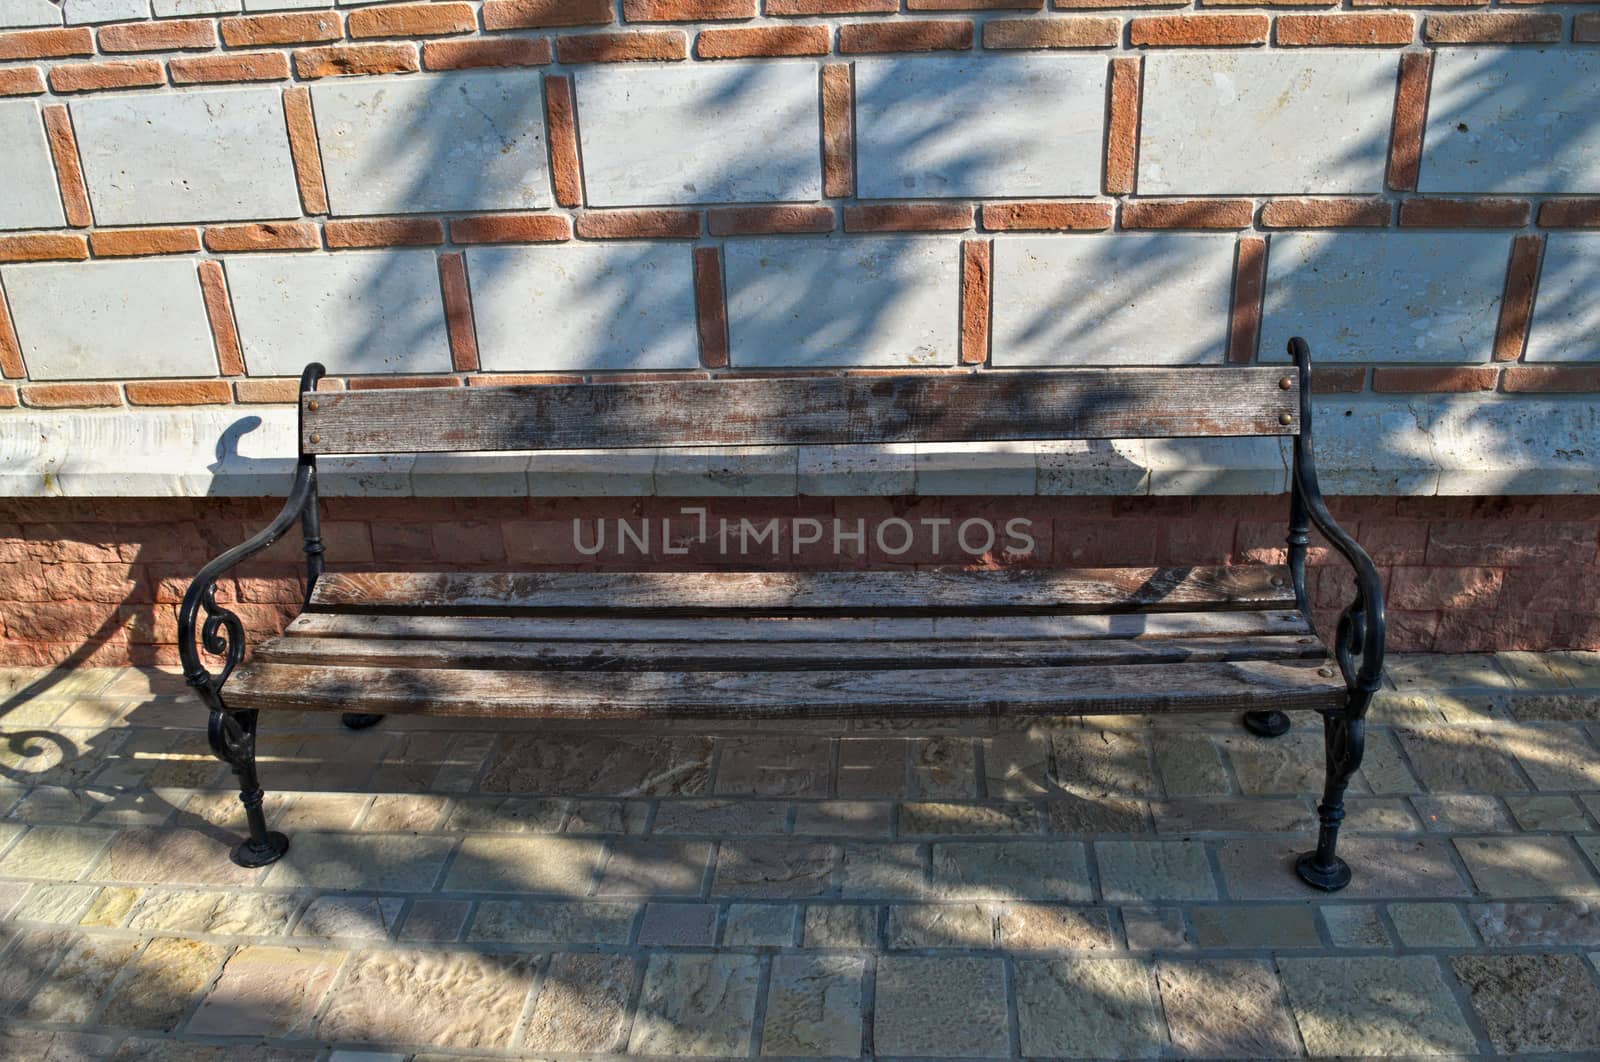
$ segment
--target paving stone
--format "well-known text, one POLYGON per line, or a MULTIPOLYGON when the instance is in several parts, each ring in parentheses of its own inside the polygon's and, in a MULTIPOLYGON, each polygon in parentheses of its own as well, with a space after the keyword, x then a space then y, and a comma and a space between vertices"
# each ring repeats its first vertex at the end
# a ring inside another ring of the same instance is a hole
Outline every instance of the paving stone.
MULTIPOLYGON (((425 891, 432 887, 454 842, 451 838, 396 835, 318 834, 309 832, 296 835, 286 856, 273 866, 266 883, 272 887, 308 886, 317 888, 425 891)), ((452 877, 475 864, 459 857, 452 868, 452 877)), ((462 847, 472 845, 474 839, 468 837, 462 847)))
POLYGON ((15 917, 19 920, 69 925, 77 924, 97 891, 96 886, 52 884, 42 886, 34 891, 15 913, 15 917))
POLYGON ((1518 792, 1527 788, 1515 770, 1502 742, 1498 737, 1458 727, 1420 729, 1400 729, 1397 734, 1421 781, 1431 792, 1474 790, 1482 792, 1518 792))
POLYGON ((290 153, 281 95, 276 88, 233 88, 179 93, 92 96, 74 99, 69 105, 95 221, 103 226, 299 217, 301 208, 290 153))
POLYGON ((406 916, 398 938, 404 941, 456 941, 465 925, 471 906, 468 901, 422 899, 414 901, 406 916))
POLYGON ((1316 828, 1317 819, 1311 803, 1304 798, 1288 799, 1251 797, 1240 799, 1189 799, 1152 803, 1151 808, 1158 833, 1185 834, 1212 832, 1240 832, 1254 834, 1274 832, 1299 834, 1316 828))
POLYGON ((1323 785, 1325 767, 1324 737, 1319 733, 1296 729, 1268 743, 1252 736, 1229 735, 1221 739, 1234 768, 1242 792, 1250 796, 1301 794, 1319 795, 1323 785))
POLYGON ((651 903, 646 905, 639 932, 638 944, 642 947, 679 946, 712 947, 715 943, 720 910, 713 904, 651 903))
POLYGON ((635 962, 631 957, 620 955, 559 953, 552 957, 526 1024, 522 1044, 524 1050, 612 1052, 622 1049, 627 1026, 627 1001, 634 980, 635 962))
POLYGON ((1469 1053, 1475 1050, 1475 1039, 1432 958, 1417 956, 1398 957, 1362 956, 1346 958, 1280 958, 1277 964, 1307 1050, 1312 1055, 1469 1053))
MULTIPOLYGON (((1340 895, 1346 898, 1444 898, 1470 896, 1471 888, 1462 881, 1441 838, 1391 839, 1357 835, 1340 839, 1338 853, 1353 869, 1353 881, 1340 895)), ((1313 845, 1308 837, 1230 840, 1217 845, 1217 855, 1230 898, 1237 900, 1276 899, 1305 900, 1305 886, 1294 871, 1295 858, 1313 845)))
POLYGON ((630 1054, 741 1055, 748 1052, 757 1000, 760 960, 753 955, 663 953, 650 956, 636 1008, 628 1049, 630 1054))
POLYGON ((1200 948, 1246 948, 1257 949, 1318 948, 1321 944, 1312 907, 1301 905, 1253 905, 1249 906, 1197 906, 1191 910, 1196 942, 1200 948))
POLYGON ((824 239, 768 239, 731 242, 723 249, 731 364, 746 367, 820 367, 843 366, 922 367, 954 365, 957 352, 956 317, 942 312, 946 295, 957 282, 959 266, 956 241, 920 238, 843 237, 824 239))
POLYGON ((807 1057, 858 1056, 862 1046, 862 1011, 865 959, 853 956, 778 955, 773 961, 765 1017, 762 1028, 762 1054, 807 1057))
POLYGON ((152 940, 141 954, 129 964, 127 975, 119 979, 99 1019, 100 1024, 131 1029, 172 1030, 210 982, 227 951, 223 947, 190 940, 160 937, 152 940))
POLYGON ((1054 1056, 1071 1055, 1121 1059, 1158 1057, 1167 1040, 1150 966, 1138 959, 1099 959, 1021 960, 1016 963, 1015 987, 1022 1051, 1026 1056, 1054 1056))
POLYGON ((1368 729, 1362 767, 1357 772, 1356 779, 1376 794, 1413 794, 1422 791, 1392 731, 1368 729))
POLYGON ((402 897, 363 897, 325 896, 314 899, 308 906, 294 930, 294 937, 328 940, 339 939, 357 939, 380 940, 389 938, 397 925, 404 902, 402 897))
POLYGON ((1152 747, 1164 793, 1170 798, 1209 797, 1229 794, 1230 788, 1229 779, 1218 750, 1207 734, 1167 731, 1152 735, 1152 747))
POLYGON ((77 878, 87 870, 103 849, 112 832, 108 830, 73 826, 39 826, 31 829, 12 845, 0 861, 0 875, 18 878, 68 880, 77 878))
MULTIPOLYGON (((21 904, 32 887, 26 882, 16 881, 0 881, 0 920, 8 919, 21 904)), ((9 839, 0 835, 0 844, 9 839)))
POLYGON ((974 746, 970 739, 951 736, 942 736, 911 742, 909 746, 910 774, 906 796, 924 800, 953 799, 968 799, 977 797, 974 746))
POLYGON ((994 918, 985 906, 974 904, 943 904, 939 905, 893 906, 890 910, 887 933, 888 947, 903 950, 948 947, 988 950, 994 945, 994 918))
POLYGON ((1064 196, 1097 194, 1100 190, 1099 155, 1104 123, 1105 64, 1088 57, 990 55, 986 57, 865 59, 855 63, 858 192, 864 199, 989 196, 1064 196), (986 151, 975 146, 998 139, 1011 146, 1005 151, 986 151))
POLYGON ((332 984, 345 957, 345 952, 302 948, 244 945, 229 958, 216 985, 207 996, 185 1028, 194 1035, 259 1036, 297 1038, 308 1037, 318 1007, 332 984))
POLYGON ((1590 901, 1575 901, 1558 903, 1514 902, 1471 904, 1468 909, 1473 924, 1487 944, 1494 947, 1539 946, 1600 946, 1600 904, 1590 901))
POLYGON ((1522 722, 1582 722, 1600 719, 1600 697, 1592 693, 1547 693, 1534 695, 1522 694, 1504 697, 1503 702, 1512 717, 1522 722))
MULTIPOLYGON (((98 890, 92 903, 80 921, 80 925, 113 927, 120 926, 127 915, 142 895, 141 890, 119 887, 106 887, 98 890)), ((0 897, 0 917, 4 917, 6 904, 0 897)))
POLYGON ((839 742, 839 762, 837 782, 837 795, 844 798, 901 798, 907 794, 907 758, 911 743, 899 738, 867 738, 863 739, 846 739, 839 742))
POLYGON ((695 896, 701 892, 712 850, 709 843, 630 840, 615 842, 595 888, 595 895, 695 896))
POLYGON ((1371 833, 1412 833, 1421 831, 1421 826, 1404 800, 1396 799, 1351 796, 1345 800, 1346 818, 1344 822, 1342 836, 1371 833))
POLYGON ((607 69, 605 63, 576 70, 576 98, 587 202, 594 206, 689 203, 815 201, 821 194, 819 95, 815 68, 810 64, 743 64, 717 69, 685 66, 607 69))
POLYGON ((807 907, 804 915, 803 942, 806 948, 832 948, 867 949, 876 948, 878 937, 878 910, 875 906, 816 904, 807 907))
POLYGON ((849 898, 930 899, 934 891, 929 878, 929 856, 927 847, 911 844, 873 844, 856 842, 843 845, 840 852, 839 881, 841 895, 849 898))
POLYGON ((1298 1056, 1298 1037, 1277 976, 1269 962, 1238 960, 1212 960, 1200 962, 1162 962, 1155 967, 1164 1010, 1173 1045, 1184 1058, 1252 1058, 1298 1056))
POLYGON ((287 808, 279 812, 272 820, 273 826, 287 832, 303 830, 350 830, 367 805, 368 797, 363 793, 298 793, 287 808))
POLYGON ((570 813, 562 828, 562 832, 571 835, 596 834, 644 834, 648 819, 649 805, 642 801, 614 801, 580 800, 572 802, 570 813))
POLYGON ((1569 840, 1562 837, 1538 837, 1518 836, 1499 838, 1456 838, 1454 843, 1480 892, 1496 898, 1590 895, 1600 894, 1600 887, 1569 840))
POLYGON ((444 889, 452 891, 535 893, 554 893, 571 897, 588 895, 605 848, 601 841, 558 837, 497 835, 485 837, 469 836, 463 840, 445 880, 444 889))
POLYGON ((1060 780, 1050 776, 1053 753, 1049 734, 1035 730, 1025 733, 1004 733, 982 742, 985 784, 990 799, 1031 800, 1060 795, 1059 788, 1060 780))
POLYGON ((115 1035, 92 1034, 69 1031, 11 1028, 0 1028, 0 1057, 11 1058, 33 1062, 77 1062, 81 1060, 107 1057, 117 1050, 117 1039, 115 1035))
POLYGON ((1068 796, 1050 800, 1045 806, 1050 832, 1057 835, 1072 835, 1076 836, 1150 832, 1149 814, 1143 801, 1106 796, 1068 796))
POLYGON ((626 944, 639 909, 636 905, 623 903, 542 903, 516 900, 508 901, 491 900, 480 903, 467 934, 467 941, 491 941, 526 944, 626 944))
POLYGON ((1511 727, 1495 736, 1516 758, 1539 790, 1600 790, 1600 754, 1585 737, 1580 727, 1511 727))
POLYGON ((56 228, 65 224, 61 203, 56 187, 56 178, 38 107, 31 100, 0 101, 0 137, 10 148, 0 162, 0 181, 12 192, 0 206, 0 229, 56 228))
POLYGON ((712 746, 710 739, 696 736, 655 737, 549 733, 536 735, 508 734, 497 739, 480 787, 487 793, 551 793, 633 797, 696 796, 706 790, 712 746))
POLYGON ((1105 841, 1094 844, 1103 894, 1109 900, 1184 899, 1216 899, 1217 893, 1204 847, 1198 843, 1186 841, 1105 841))
POLYGON ((997 945, 1008 951, 1101 951, 1114 949, 1115 945, 1106 911, 1096 908, 1081 908, 1029 903, 1015 903, 1002 906, 998 916, 997 945))
POLYGON ((309 358, 321 361, 333 373, 447 372, 451 364, 434 253, 426 250, 347 251, 332 255, 262 254, 231 257, 226 264, 228 284, 246 365, 252 375, 295 375, 309 358))
POLYGON ((729 907, 722 935, 722 944, 726 947, 790 947, 794 946, 799 910, 794 906, 765 904, 734 904, 729 907))
POLYGON ((935 890, 947 899, 1029 899, 1087 901, 1094 897, 1084 846, 1078 842, 1045 841, 1025 843, 980 842, 935 844, 932 853, 932 879, 935 890))
POLYGON ((813 801, 797 803, 794 830, 797 835, 869 837, 887 837, 892 833, 895 806, 888 802, 852 801, 813 801))
POLYGON ((829 888, 836 854, 831 845, 788 841, 754 841, 722 844, 711 889, 714 895, 776 897, 820 896, 829 888))
POLYGON ((1368 713, 1368 725, 1379 725, 1425 727, 1439 724, 1444 719, 1430 696, 1419 694, 1405 694, 1380 690, 1371 703, 1368 713))
POLYGON ((1009 1054, 1007 995, 1004 963, 997 958, 947 958, 886 955, 877 960, 873 1036, 877 1054, 940 1057, 996 1056, 1009 1054))
POLYGON ((1389 913, 1402 943, 1409 947, 1431 948, 1454 947, 1472 947, 1476 941, 1457 907, 1452 904, 1436 903, 1390 904, 1389 913))
POLYGON ((832 743, 825 738, 787 737, 729 737, 722 741, 715 790, 720 795, 780 797, 819 797, 828 795, 832 743))
POLYGON ((1335 948, 1357 948, 1388 947, 1391 942, 1387 931, 1378 916, 1377 907, 1365 904, 1322 905, 1321 913, 1335 948))
POLYGON ((1447 794, 1435 796, 1413 796, 1411 800, 1423 823, 1424 828, 1430 832, 1459 833, 1512 832, 1517 829, 1499 797, 1464 794, 1447 794))
POLYGON ((726 800, 665 800, 660 803, 651 830, 657 834, 706 834, 718 836, 781 834, 786 829, 788 805, 782 802, 726 800))
POLYGON ((86 1024, 104 992, 138 950, 139 941, 80 936, 73 941, 60 961, 23 1007, 18 1009, 17 1016, 25 1020, 74 1024, 86 1024))
POLYGON ((1034 805, 1021 803, 999 804, 909 803, 900 806, 899 827, 901 836, 931 836, 1038 833, 1040 825, 1038 810, 1034 805))
POLYGON ((364 830, 375 832, 424 832, 436 828, 444 818, 448 804, 447 798, 438 796, 384 793, 375 797, 362 824, 364 830))
POLYGON ((283 934, 300 904, 298 897, 288 894, 254 891, 245 893, 182 890, 167 892, 147 891, 128 924, 130 928, 143 931, 189 932, 247 936, 270 936, 283 934))
POLYGON ((1580 957, 1570 954, 1537 955, 1462 955, 1450 959, 1455 974, 1469 990, 1472 1006, 1497 1050, 1504 1053, 1561 1050, 1590 1050, 1600 1048, 1600 989, 1580 957))
POLYGON ((316 1036, 324 1040, 369 1041, 465 1048, 503 1048, 508 1045, 533 979, 532 960, 524 957, 435 951, 387 951, 351 956, 345 975, 319 1023, 316 1036))
POLYGON ((1181 909, 1170 907, 1149 908, 1125 907, 1120 910, 1129 948, 1135 950, 1167 950, 1186 949, 1192 945, 1181 909))
POLYGON ((1521 829, 1531 831, 1576 832, 1590 829, 1589 821, 1576 801, 1567 796, 1506 796, 1506 803, 1521 829))

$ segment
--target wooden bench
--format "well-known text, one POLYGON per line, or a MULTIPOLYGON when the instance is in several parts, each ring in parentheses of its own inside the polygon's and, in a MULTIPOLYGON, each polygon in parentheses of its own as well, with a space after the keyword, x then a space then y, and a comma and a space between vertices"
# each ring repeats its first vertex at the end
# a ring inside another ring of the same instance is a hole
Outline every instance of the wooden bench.
POLYGON ((179 609, 179 638, 187 679, 211 709, 211 746, 238 774, 250 835, 231 852, 235 863, 255 867, 279 859, 289 842, 265 826, 254 752, 259 711, 338 710, 356 727, 392 712, 562 718, 775 718, 792 716, 1050 714, 1245 709, 1247 726, 1267 736, 1288 728, 1284 710, 1315 709, 1325 719, 1327 774, 1317 848, 1299 859, 1298 874, 1318 889, 1341 889, 1351 873, 1335 852, 1346 784, 1362 758, 1364 711, 1380 680, 1384 629, 1381 585, 1373 563, 1323 506, 1312 461, 1309 350, 1296 339, 1294 370, 1259 367, 1021 371, 450 389, 315 391, 323 367, 310 365, 301 380, 299 464, 287 502, 270 527, 202 568, 179 609), (768 444, 784 445, 1253 435, 1294 437, 1293 486, 1288 507, 1287 565, 1160 569, 488 574, 415 572, 324 574, 317 501, 317 455, 768 444), (303 613, 243 665, 243 625, 214 595, 217 577, 287 533, 298 521, 304 534, 308 588, 303 613), (1330 655, 1310 625, 1304 568, 1312 524, 1356 570, 1358 590, 1339 620, 1330 655), (198 643, 223 662, 213 674, 196 651, 198 643))

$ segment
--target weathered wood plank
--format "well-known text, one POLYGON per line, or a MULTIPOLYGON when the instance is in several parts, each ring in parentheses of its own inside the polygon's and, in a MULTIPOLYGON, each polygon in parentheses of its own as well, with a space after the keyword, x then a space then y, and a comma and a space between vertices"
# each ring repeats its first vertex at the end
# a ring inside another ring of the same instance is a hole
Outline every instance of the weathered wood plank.
POLYGON ((884 615, 930 613, 982 614, 1032 612, 1087 613, 1142 611, 1191 611, 1197 608, 1251 610, 1293 608, 1294 598, 1285 567, 1248 565, 1228 567, 886 572, 522 573, 342 573, 323 576, 317 584, 307 611, 503 614, 564 613, 592 615, 603 614, 814 613, 837 612, 884 615))
POLYGON ((1161 639, 1141 641, 1102 639, 1053 642, 1040 640, 949 643, 937 641, 861 642, 724 642, 680 643, 621 642, 433 641, 282 637, 265 642, 255 653, 255 662, 396 668, 532 670, 834 670, 984 667, 1048 667, 1282 659, 1326 659, 1322 646, 1297 637, 1271 636, 1250 638, 1161 639))
POLYGON ((948 714, 977 715, 1007 712, 1096 713, 1259 708, 1328 709, 1340 705, 1346 692, 1339 678, 1323 676, 1316 661, 1242 661, 1068 668, 988 668, 873 671, 689 672, 414 670, 259 663, 240 668, 229 687, 230 702, 240 708, 552 718, 755 718, 948 714))
POLYGON ((515 617, 372 615, 306 612, 288 624, 286 636, 323 638, 617 642, 814 642, 834 643, 939 639, 947 643, 971 640, 1144 639, 1278 635, 1314 638, 1314 632, 1304 617, 1293 610, 1270 611, 1127 613, 1093 615, 903 616, 846 616, 630 617, 515 617))
POLYGON ((303 449, 313 453, 358 453, 581 449, 652 446, 829 444, 1086 438, 1293 435, 1300 429, 1296 375, 1274 367, 1179 368, 1126 368, 833 377, 320 392, 302 397, 303 449))

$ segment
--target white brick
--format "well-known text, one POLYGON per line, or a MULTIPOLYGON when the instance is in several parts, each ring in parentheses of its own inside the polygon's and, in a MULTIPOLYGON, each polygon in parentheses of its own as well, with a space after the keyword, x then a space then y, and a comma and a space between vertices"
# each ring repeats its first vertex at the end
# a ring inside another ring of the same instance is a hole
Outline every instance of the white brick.
POLYGON ((1426 400, 1406 400, 1397 396, 1322 396, 1313 400, 1313 430, 1315 461, 1322 490, 1328 495, 1433 495, 1438 489, 1439 466, 1425 425, 1426 400))
POLYGON ((88 98, 71 102, 72 116, 96 223, 106 225, 299 217, 300 203, 290 156, 280 92, 276 88, 223 90, 88 98))
POLYGON ((244 0, 244 11, 248 13, 311 8, 323 9, 330 8, 331 4, 326 0, 244 0))
POLYGON ((1299 334, 1311 344, 1314 362, 1400 361, 1405 362, 1476 363, 1490 360, 1512 237, 1487 233, 1292 233, 1274 235, 1270 241, 1261 358, 1266 361, 1287 361, 1287 339, 1299 334))
POLYGON ((662 449, 658 454, 654 474, 656 493, 667 496, 700 497, 793 496, 797 489, 797 455, 795 447, 749 447, 683 447, 662 449))
POLYGON ((654 473, 657 451, 650 449, 633 450, 581 451, 551 451, 532 454, 529 461, 527 491, 531 497, 647 496, 654 493, 654 473))
POLYGON ((1026 440, 1003 440, 970 443, 944 442, 914 444, 915 493, 925 496, 974 495, 1034 495, 1037 488, 1036 443, 1026 440))
POLYGON ((0 143, 5 146, 0 155, 0 188, 7 190, 0 198, 0 229, 44 228, 62 226, 65 220, 56 184, 56 178, 39 111, 33 101, 0 101, 0 143))
POLYGON ((1561 50, 1515 48, 1441 49, 1436 56, 1418 189, 1427 192, 1600 193, 1600 68, 1600 50, 1580 48, 1561 50))
POLYGON ((1235 240, 1229 235, 1144 235, 1033 237, 994 241, 993 362, 1000 366, 1101 365, 1165 365, 1219 363, 1224 359, 1235 240))
POLYGON ((417 497, 448 496, 484 497, 497 496, 523 496, 527 494, 529 457, 527 453, 463 452, 418 454, 411 468, 411 493, 417 497))
POLYGON ((154 14, 159 17, 187 16, 236 13, 243 10, 242 0, 153 0, 154 14))
POLYGON ((1347 50, 1318 52, 1170 52, 1145 56, 1138 183, 1139 194, 1332 194, 1382 191, 1398 61, 1394 52, 1347 50))
POLYGON ((311 87, 316 124, 332 213, 348 215, 536 208, 550 205, 541 83, 537 70, 512 73, 467 74, 351 82, 337 79, 311 87))
POLYGON ((586 193, 591 206, 753 201, 815 200, 821 195, 819 74, 813 63, 777 63, 713 68, 640 66, 581 68, 576 71, 576 96, 586 193))
POLYGON ((1149 493, 1149 474, 1146 441, 1142 439, 1048 440, 1037 444, 1038 493, 1042 495, 1136 495, 1149 493))
POLYGON ((30 378, 39 380, 211 376, 217 373, 217 363, 194 262, 185 259, 8 266, 0 271, 30 378))
POLYGON ((1278 437, 1233 438, 1154 438, 1146 440, 1146 452, 1150 471, 1149 490, 1152 495, 1252 495, 1285 493, 1289 485, 1288 460, 1278 437))
POLYGON ((451 366, 435 255, 430 251, 345 252, 335 255, 273 254, 235 257, 227 262, 228 283, 247 367, 253 375, 298 375, 309 361, 322 362, 330 373, 422 373, 448 371, 451 366))
POLYGON ((63 9, 66 23, 70 25, 81 24, 92 24, 145 19, 150 17, 150 0, 63 0, 63 9))
POLYGON ((50 0, 0 0, 0 29, 5 29, 62 25, 63 20, 63 12, 61 7, 50 0))
POLYGON ((493 371, 548 370, 685 369, 699 365, 690 249, 682 244, 619 243, 600 245, 472 248, 466 253, 482 369, 493 371))
POLYGON ((1591 400, 1482 399, 1478 396, 1459 395, 1432 399, 1420 404, 1420 421, 1441 469, 1437 491, 1442 494, 1490 495, 1549 494, 1594 494, 1600 491, 1600 408, 1591 400))
POLYGON ((1527 361, 1600 361, 1600 234, 1553 234, 1548 238, 1526 356, 1527 361))
POLYGON ((1107 65, 1103 57, 988 57, 980 58, 922 58, 857 61, 856 66, 856 108, 859 194, 864 198, 1095 195, 1100 190, 1107 65))
POLYGON ((915 486, 914 443, 883 443, 866 445, 808 445, 798 447, 798 490, 800 494, 827 496, 881 496, 913 493, 915 486))
POLYGON ((847 238, 822 240, 784 239, 730 242, 724 249, 731 364, 740 367, 829 366, 934 366, 955 364, 957 348, 959 241, 932 239, 847 238))

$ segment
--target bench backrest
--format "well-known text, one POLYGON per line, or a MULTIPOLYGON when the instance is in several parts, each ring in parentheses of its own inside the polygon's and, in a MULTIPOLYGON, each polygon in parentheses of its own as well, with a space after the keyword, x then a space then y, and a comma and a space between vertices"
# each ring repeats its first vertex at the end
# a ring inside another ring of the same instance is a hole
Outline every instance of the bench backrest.
POLYGON ((1300 433, 1300 379, 1293 367, 1095 369, 712 380, 491 387, 390 389, 303 393, 301 400, 301 447, 307 454, 596 449, 643 447, 841 444, 888 442, 967 442, 1008 440, 1293 435, 1300 433))

